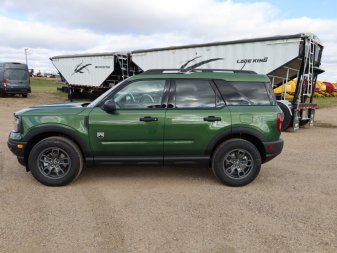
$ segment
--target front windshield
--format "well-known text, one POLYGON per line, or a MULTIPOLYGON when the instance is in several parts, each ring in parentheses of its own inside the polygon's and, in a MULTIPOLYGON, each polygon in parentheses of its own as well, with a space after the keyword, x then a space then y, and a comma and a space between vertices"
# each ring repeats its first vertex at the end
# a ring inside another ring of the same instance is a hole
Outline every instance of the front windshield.
POLYGON ((103 100, 110 95, 113 90, 118 86, 126 81, 127 79, 123 81, 114 86, 105 92, 89 104, 87 107, 94 107, 103 100))

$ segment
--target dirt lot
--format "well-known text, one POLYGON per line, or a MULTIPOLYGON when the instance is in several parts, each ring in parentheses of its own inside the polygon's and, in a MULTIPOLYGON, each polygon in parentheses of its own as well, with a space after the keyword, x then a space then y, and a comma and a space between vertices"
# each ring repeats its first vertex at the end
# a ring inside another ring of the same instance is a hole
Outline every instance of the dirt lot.
POLYGON ((285 146, 284 151, 278 158, 264 165, 258 178, 251 184, 242 188, 232 188, 223 186, 216 180, 208 169, 184 168, 140 168, 136 167, 124 168, 113 168, 103 167, 86 169, 77 181, 69 186, 60 188, 50 188, 41 185, 17 163, 15 156, 11 154, 6 145, 7 137, 12 125, 12 115, 14 111, 30 105, 57 102, 59 98, 48 95, 35 93, 26 99, 18 98, 0 98, 0 252, 255 252, 337 252, 337 108, 321 109, 317 111, 317 126, 311 129, 307 128, 294 133, 284 133, 285 146))

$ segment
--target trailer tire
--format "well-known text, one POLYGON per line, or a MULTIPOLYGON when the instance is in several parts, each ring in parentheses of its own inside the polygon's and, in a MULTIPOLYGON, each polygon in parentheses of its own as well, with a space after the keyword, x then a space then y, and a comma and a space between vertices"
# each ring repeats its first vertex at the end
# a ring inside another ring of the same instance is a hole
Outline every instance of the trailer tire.
POLYGON ((304 120, 300 120, 299 122, 299 126, 302 127, 303 127, 308 124, 310 120, 308 119, 304 120))
POLYGON ((282 121, 282 126, 281 130, 284 131, 289 128, 290 125, 292 121, 292 116, 290 112, 288 107, 284 104, 282 103, 278 103, 278 105, 282 111, 284 116, 283 123, 282 121))

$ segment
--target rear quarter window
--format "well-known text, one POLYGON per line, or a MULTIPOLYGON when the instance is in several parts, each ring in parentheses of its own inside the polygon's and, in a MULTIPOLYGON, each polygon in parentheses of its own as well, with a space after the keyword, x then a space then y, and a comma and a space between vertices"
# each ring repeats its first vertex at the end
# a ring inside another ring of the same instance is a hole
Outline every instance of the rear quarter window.
POLYGON ((275 105, 276 103, 275 97, 271 89, 270 83, 258 82, 228 82, 220 80, 216 80, 215 82, 221 94, 227 105, 275 105))

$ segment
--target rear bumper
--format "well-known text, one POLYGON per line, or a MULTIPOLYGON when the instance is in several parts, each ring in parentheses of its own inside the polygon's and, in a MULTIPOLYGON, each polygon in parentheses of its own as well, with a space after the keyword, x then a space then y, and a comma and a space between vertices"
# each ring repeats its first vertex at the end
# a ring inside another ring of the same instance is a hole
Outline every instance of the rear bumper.
POLYGON ((267 162, 271 160, 277 156, 282 152, 284 143, 283 139, 279 139, 279 140, 271 142, 263 142, 264 147, 265 151, 265 158, 263 162, 263 163, 267 162))
POLYGON ((8 94, 24 94, 31 93, 31 88, 29 87, 15 87, 7 86, 6 90, 4 91, 8 94))

